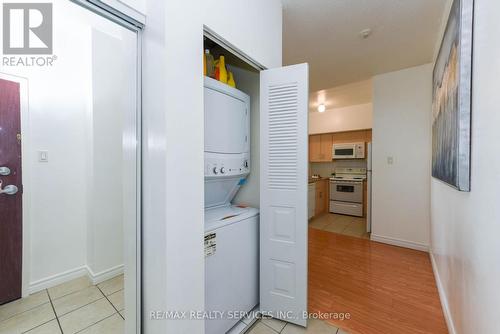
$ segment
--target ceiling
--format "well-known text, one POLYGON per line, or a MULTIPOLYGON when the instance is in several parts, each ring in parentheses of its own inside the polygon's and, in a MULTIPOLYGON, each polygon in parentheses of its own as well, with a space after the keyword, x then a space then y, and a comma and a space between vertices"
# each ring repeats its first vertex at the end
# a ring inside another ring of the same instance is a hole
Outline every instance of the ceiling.
POLYGON ((372 93, 373 89, 372 84, 372 79, 366 80, 354 83, 338 86, 331 88, 310 93, 309 112, 316 112, 319 104, 324 104, 326 108, 326 111, 337 108, 368 103, 372 102, 372 93))
POLYGON ((283 60, 285 65, 308 62, 310 66, 310 91, 315 91, 370 78, 374 75, 431 62, 441 26, 441 20, 447 0, 282 0, 284 9, 283 26, 283 60), (371 35, 365 40, 358 34, 366 28, 372 29, 371 35))

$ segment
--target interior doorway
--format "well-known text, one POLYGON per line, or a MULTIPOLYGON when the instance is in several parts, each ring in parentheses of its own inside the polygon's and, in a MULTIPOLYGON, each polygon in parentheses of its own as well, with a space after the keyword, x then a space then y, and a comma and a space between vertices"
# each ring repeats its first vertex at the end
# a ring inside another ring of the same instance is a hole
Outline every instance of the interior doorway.
MULTIPOLYGON (((103 331, 107 333, 139 333, 141 324, 140 285, 141 164, 140 53, 141 26, 132 19, 108 11, 87 1, 57 1, 39 13, 44 18, 50 17, 53 44, 49 56, 32 57, 36 61, 29 66, 21 51, 0 64, 1 103, 0 130, 0 213, 2 217, 1 277, 0 304, 0 332, 14 333, 35 330, 56 333, 71 333, 81 331, 103 331)), ((15 10, 40 10, 21 7, 3 13, 15 16, 15 10)))

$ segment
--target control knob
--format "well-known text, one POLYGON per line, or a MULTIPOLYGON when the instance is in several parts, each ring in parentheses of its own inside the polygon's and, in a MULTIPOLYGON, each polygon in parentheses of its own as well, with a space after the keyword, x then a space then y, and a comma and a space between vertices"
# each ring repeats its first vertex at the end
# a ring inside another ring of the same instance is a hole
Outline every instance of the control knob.
POLYGON ((213 172, 214 174, 218 174, 218 171, 217 167, 213 167, 213 172))
POLYGON ((225 169, 226 168, 222 167, 220 169, 221 174, 224 174, 225 173, 225 169))

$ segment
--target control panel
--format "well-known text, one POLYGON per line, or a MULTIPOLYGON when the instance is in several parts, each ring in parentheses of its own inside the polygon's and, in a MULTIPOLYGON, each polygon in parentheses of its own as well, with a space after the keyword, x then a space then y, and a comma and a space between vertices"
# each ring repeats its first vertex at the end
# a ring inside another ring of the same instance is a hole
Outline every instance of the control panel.
POLYGON ((204 170, 205 177, 213 178, 218 177, 223 177, 242 176, 246 175, 250 173, 250 161, 248 153, 236 154, 224 154, 210 153, 206 152, 205 155, 205 172, 204 170))

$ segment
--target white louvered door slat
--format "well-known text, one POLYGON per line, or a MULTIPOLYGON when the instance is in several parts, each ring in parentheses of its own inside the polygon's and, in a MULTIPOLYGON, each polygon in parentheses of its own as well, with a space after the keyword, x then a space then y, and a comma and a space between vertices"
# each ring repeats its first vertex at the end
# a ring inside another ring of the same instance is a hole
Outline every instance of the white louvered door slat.
POLYGON ((260 139, 261 178, 260 183, 260 242, 260 305, 261 311, 274 317, 303 326, 306 325, 305 313, 307 309, 307 220, 308 216, 307 203, 308 115, 308 64, 301 64, 261 72, 260 139))

